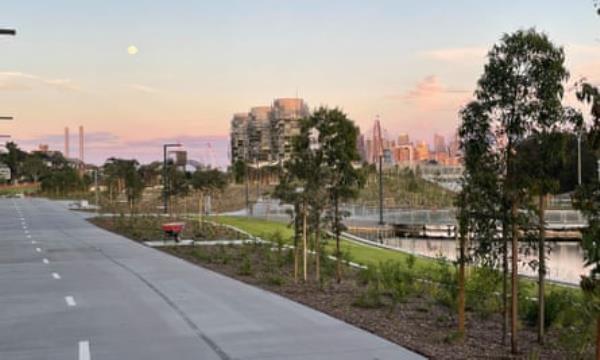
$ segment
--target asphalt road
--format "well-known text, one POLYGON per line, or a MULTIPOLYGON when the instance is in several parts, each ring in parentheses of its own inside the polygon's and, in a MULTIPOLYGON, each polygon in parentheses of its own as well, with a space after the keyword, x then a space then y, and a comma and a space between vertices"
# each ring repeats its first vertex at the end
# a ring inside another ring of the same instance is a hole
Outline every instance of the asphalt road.
POLYGON ((100 229, 86 222, 83 214, 68 211, 64 204, 38 199, 0 199, 0 359, 89 360, 217 359, 342 359, 346 360, 385 359, 421 359, 421 357, 385 340, 321 313, 281 297, 236 281, 100 229))

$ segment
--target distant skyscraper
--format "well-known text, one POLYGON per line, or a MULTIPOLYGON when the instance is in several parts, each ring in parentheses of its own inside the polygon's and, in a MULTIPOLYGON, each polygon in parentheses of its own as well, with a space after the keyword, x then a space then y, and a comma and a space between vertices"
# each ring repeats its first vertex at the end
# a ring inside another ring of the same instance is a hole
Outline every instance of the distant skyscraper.
POLYGON ((434 150, 436 153, 441 152, 445 152, 446 150, 445 140, 444 136, 438 134, 434 134, 434 150))
POLYGON ((69 129, 68 127, 65 127, 64 132, 64 154, 63 154, 65 158, 69 158, 70 155, 69 152, 69 129))
POLYGON ((428 144, 424 141, 420 141, 416 146, 415 149, 414 160, 417 161, 428 161, 429 159, 429 148, 428 144))
POLYGON ((408 145, 410 142, 409 135, 405 133, 401 133, 398 137, 397 144, 399 146, 404 145, 408 145))

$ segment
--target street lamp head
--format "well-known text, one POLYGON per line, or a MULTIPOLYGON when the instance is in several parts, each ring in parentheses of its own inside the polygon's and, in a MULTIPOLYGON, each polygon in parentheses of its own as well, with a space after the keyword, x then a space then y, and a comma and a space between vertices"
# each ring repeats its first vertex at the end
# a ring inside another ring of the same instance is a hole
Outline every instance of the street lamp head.
POLYGON ((0 120, 12 120, 15 119, 11 116, 0 116, 0 120))
POLYGON ((12 29, 0 29, 0 35, 8 35, 15 36, 16 34, 16 30, 12 29))

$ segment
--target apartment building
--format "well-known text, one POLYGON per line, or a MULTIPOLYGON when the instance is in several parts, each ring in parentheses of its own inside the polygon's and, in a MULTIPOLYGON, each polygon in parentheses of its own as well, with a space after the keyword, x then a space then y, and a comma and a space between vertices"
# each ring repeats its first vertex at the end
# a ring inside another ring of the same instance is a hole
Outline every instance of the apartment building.
POLYGON ((253 163, 280 163, 290 158, 292 147, 292 138, 300 132, 300 119, 307 117, 310 113, 309 109, 304 100, 297 98, 282 98, 274 100, 272 106, 264 106, 254 107, 247 113, 235 114, 231 122, 231 158, 232 162, 240 160, 253 163))

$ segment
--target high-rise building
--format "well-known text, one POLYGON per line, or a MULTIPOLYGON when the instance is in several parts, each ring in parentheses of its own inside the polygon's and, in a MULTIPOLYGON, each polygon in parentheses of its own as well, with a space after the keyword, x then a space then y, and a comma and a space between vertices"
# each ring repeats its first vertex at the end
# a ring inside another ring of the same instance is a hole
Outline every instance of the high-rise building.
POLYGON ((397 145, 400 146, 405 145, 409 145, 410 143, 409 135, 406 133, 400 133, 397 140, 397 145))
POLYGON ((249 138, 248 133, 249 113, 239 113, 234 115, 231 121, 230 139, 231 143, 231 159, 232 163, 239 161, 246 161, 249 157, 249 138))
POLYGON ((274 152, 273 160, 281 162, 289 159, 292 151, 292 138, 300 133, 300 119, 307 117, 309 113, 308 107, 302 99, 298 98, 283 98, 274 100, 271 121, 272 140, 271 145, 274 152))
POLYGON ((418 142, 415 148, 414 160, 418 162, 421 161, 427 161, 430 159, 429 156, 429 148, 428 144, 424 141, 419 141, 421 142, 418 142))
POLYGON ((65 127, 64 132, 64 151, 63 155, 65 158, 69 158, 70 156, 69 142, 70 142, 69 128, 67 127, 65 127))
POLYGON ((308 107, 302 99, 296 98, 282 98, 274 101, 272 106, 253 107, 249 113, 235 114, 231 122, 231 135, 232 162, 240 160, 248 162, 281 162, 289 159, 292 149, 292 138, 300 133, 300 119, 307 117, 309 113, 308 107))
POLYGON ((433 151, 437 153, 446 151, 445 139, 443 135, 435 134, 434 135, 434 141, 433 145, 434 147, 433 151))
POLYGON ((364 134, 361 134, 359 130, 356 144, 357 148, 357 150, 360 156, 361 162, 363 162, 367 160, 367 151, 366 147, 364 134))
POLYGON ((401 145, 393 148, 393 155, 395 162, 399 165, 407 166, 411 166, 413 160, 414 154, 413 156, 414 151, 413 147, 410 143, 406 145, 401 145))
POLYGON ((249 157, 255 161, 261 162, 266 161, 270 161, 272 157, 271 144, 271 121, 270 123, 272 109, 268 106, 262 106, 258 107, 253 107, 249 114, 248 130, 250 151, 249 157))

